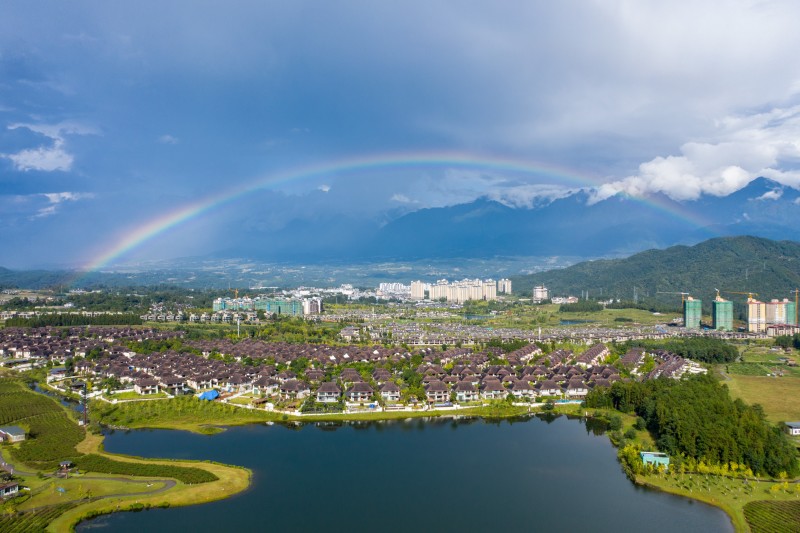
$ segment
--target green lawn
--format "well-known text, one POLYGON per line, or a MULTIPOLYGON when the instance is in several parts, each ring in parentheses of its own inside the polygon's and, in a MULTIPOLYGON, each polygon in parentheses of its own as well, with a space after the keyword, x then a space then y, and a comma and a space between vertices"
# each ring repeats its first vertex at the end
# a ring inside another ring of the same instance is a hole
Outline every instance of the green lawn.
POLYGON ((769 377, 734 375, 730 375, 730 381, 725 381, 733 398, 740 398, 747 403, 753 404, 757 403, 762 406, 769 421, 775 423, 781 421, 800 421, 800 378, 794 377, 769 377))

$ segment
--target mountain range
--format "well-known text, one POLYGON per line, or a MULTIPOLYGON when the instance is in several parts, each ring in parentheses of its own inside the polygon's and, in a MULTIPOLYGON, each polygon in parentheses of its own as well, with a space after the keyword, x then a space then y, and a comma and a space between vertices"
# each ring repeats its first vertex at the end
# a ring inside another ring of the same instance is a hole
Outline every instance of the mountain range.
POLYGON ((776 239, 800 240, 800 192, 765 178, 758 178, 742 189, 725 197, 704 196, 697 200, 681 202, 657 195, 645 201, 620 194, 592 204, 590 191, 583 190, 534 208, 512 207, 487 198, 452 206, 422 209, 391 218, 384 222, 359 217, 358 213, 345 216, 319 213, 315 218, 290 221, 282 229, 265 234, 254 230, 241 232, 217 257, 244 257, 256 259, 319 262, 333 260, 345 261, 404 260, 509 256, 539 256, 617 257, 652 248, 663 248, 678 244, 693 244, 717 236, 750 235, 776 239))

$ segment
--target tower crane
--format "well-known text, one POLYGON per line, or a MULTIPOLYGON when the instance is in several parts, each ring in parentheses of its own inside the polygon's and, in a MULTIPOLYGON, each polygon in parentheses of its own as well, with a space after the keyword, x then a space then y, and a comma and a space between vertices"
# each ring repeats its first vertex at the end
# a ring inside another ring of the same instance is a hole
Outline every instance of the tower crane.
POLYGON ((758 295, 757 293, 751 292, 730 291, 722 291, 728 294, 736 294, 747 295, 749 300, 754 298, 752 297, 757 297, 758 295))
POLYGON ((798 322, 798 293, 800 293, 800 290, 796 288, 795 290, 789 292, 794 294, 795 296, 795 316, 794 325, 796 326, 800 325, 798 322))
POLYGON ((680 294, 682 297, 682 304, 689 296, 690 298, 690 293, 688 292, 677 292, 661 291, 657 291, 658 294, 680 294))

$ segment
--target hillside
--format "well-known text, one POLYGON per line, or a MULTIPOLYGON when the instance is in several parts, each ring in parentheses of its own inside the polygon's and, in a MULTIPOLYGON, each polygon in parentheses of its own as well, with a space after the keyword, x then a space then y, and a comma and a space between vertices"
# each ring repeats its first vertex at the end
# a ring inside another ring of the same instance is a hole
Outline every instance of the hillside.
MULTIPOLYGON (((639 299, 655 299, 663 303, 675 302, 678 308, 680 295, 656 294, 660 291, 690 292, 692 296, 702 298, 705 305, 709 305, 716 287, 723 291, 751 291, 759 294, 760 299, 790 297, 790 291, 800 286, 800 243, 789 241, 776 241, 755 237, 744 236, 714 238, 692 246, 675 246, 662 250, 648 250, 623 259, 587 261, 563 269, 512 278, 515 294, 530 294, 533 286, 543 284, 549 288, 551 295, 579 295, 588 289, 590 297, 613 297, 632 301, 635 287, 639 299)), ((733 301, 743 301, 744 295, 722 294, 733 301)))

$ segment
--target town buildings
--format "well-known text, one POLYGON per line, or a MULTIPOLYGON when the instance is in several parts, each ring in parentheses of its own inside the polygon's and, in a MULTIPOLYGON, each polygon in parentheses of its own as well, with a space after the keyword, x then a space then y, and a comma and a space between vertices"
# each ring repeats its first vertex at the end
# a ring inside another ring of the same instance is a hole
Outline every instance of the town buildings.
MULTIPOLYGON (((428 299, 433 301, 444 300, 448 302, 461 303, 471 300, 496 300, 498 292, 498 283, 491 279, 482 280, 478 279, 466 279, 451 283, 443 278, 432 285, 421 281, 413 281, 410 288, 411 298, 417 300, 428 299)), ((503 287, 510 291, 510 280, 504 280, 503 287)))
POLYGON ((534 303, 539 303, 545 300, 549 299, 549 293, 547 287, 543 285, 534 287, 532 296, 534 303))

